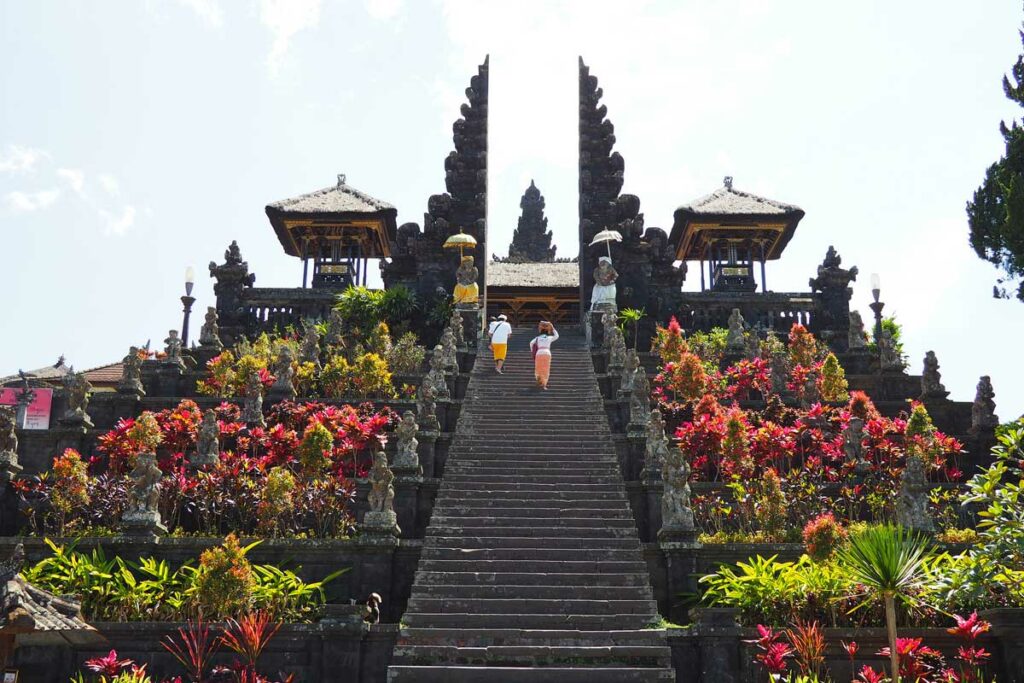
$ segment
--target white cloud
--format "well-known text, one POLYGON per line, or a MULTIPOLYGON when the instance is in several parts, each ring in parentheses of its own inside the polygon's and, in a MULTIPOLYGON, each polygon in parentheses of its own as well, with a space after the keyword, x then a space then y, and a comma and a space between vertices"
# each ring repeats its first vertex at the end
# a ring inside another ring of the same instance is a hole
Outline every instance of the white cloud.
POLYGON ((189 8, 209 27, 213 28, 217 28, 223 25, 224 13, 223 9, 217 0, 177 0, 179 4, 189 8))
POLYGON ((105 230, 106 234, 123 235, 134 225, 136 213, 135 207, 130 205, 125 205, 121 210, 120 215, 115 215, 105 210, 100 210, 99 214, 105 222, 105 230))
POLYGON ((377 20, 385 20, 393 18, 399 13, 402 8, 402 0, 364 0, 366 10, 371 17, 377 20))
POLYGON ((30 212, 46 208, 53 204, 59 196, 60 192, 58 189, 52 189, 31 193, 27 193, 19 191, 14 191, 7 193, 4 197, 4 203, 12 210, 18 212, 30 212))
POLYGON ((273 76, 278 74, 289 47, 291 38, 304 29, 314 28, 319 24, 320 16, 321 0, 262 0, 260 7, 260 20, 273 33, 273 43, 267 59, 268 68, 273 76))
POLYGON ((118 181, 112 176, 108 174, 101 174, 97 179, 102 188, 110 195, 117 197, 120 193, 120 189, 118 181))
POLYGON ((47 152, 38 149, 22 147, 17 145, 9 145, 6 153, 0 156, 0 172, 4 173, 29 172, 33 170, 38 161, 49 156, 47 152))
POLYGON ((85 176, 83 171, 79 169, 59 168, 57 172, 58 177, 65 181, 77 195, 84 199, 87 198, 84 189, 85 176))

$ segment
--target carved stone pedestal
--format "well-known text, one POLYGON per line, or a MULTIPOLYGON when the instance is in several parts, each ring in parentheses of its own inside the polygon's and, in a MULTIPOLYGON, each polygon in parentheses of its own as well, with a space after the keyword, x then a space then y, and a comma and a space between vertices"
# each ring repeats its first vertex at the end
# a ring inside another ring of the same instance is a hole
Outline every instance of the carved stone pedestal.
POLYGON ((392 468, 396 477, 394 482, 395 498, 394 502, 396 521, 399 532, 404 529, 407 537, 413 536, 418 527, 417 521, 419 506, 419 492, 424 480, 419 467, 413 470, 405 469, 396 466, 392 468))
POLYGON ((362 523, 358 526, 360 533, 360 540, 365 543, 375 545, 390 545, 397 546, 401 530, 398 524, 398 517, 394 511, 367 511, 364 516, 362 523))
POLYGON ((435 477, 436 446, 439 435, 439 431, 429 430, 422 430, 417 433, 418 445, 418 454, 423 476, 426 477, 435 477))
POLYGON ((667 615, 668 619, 676 623, 685 623, 687 619, 686 609, 679 606, 678 596, 682 593, 699 594, 697 582, 699 575, 697 571, 697 559, 696 552, 701 546, 695 541, 691 542, 673 541, 667 540, 658 544, 665 561, 666 577, 666 604, 660 606, 662 614, 667 615))
POLYGON ((164 535, 167 531, 166 527, 162 524, 159 512, 144 510, 129 510, 123 514, 121 522, 121 530, 124 535, 153 538, 164 535))
POLYGON ((474 348, 478 344, 478 339, 482 339, 486 340, 486 335, 481 333, 481 329, 483 318, 483 312, 479 307, 471 308, 463 308, 459 307, 457 309, 462 318, 463 324, 463 336, 466 348, 474 348))
POLYGON ((699 636, 700 660, 700 676, 698 680, 719 683, 739 683, 741 674, 741 629, 739 625, 739 610, 732 608, 703 608, 691 610, 694 621, 693 631, 699 636))

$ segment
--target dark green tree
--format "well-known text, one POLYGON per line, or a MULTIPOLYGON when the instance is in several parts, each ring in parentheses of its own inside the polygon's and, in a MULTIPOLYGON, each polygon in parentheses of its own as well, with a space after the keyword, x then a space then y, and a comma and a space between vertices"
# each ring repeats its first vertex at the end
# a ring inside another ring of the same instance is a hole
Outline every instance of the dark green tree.
MULTIPOLYGON (((983 182, 966 206, 970 231, 970 244, 979 257, 992 263, 1004 273, 993 288, 993 295, 1002 299, 1014 296, 1024 302, 1024 129, 1014 120, 1009 128, 1004 121, 1000 123, 1000 129, 1005 141, 1006 149, 1004 156, 988 168, 983 182)), ((1013 66, 1011 75, 1003 77, 1003 87, 1007 98, 1024 108, 1024 53, 1013 66)), ((1024 44, 1024 30, 1020 34, 1024 44)))

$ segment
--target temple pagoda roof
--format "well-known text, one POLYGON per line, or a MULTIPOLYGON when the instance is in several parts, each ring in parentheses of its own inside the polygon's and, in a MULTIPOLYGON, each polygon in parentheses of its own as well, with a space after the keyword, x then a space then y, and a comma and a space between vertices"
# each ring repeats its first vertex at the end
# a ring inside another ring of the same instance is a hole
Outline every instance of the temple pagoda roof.
POLYGON ((555 262, 551 263, 539 262, 518 263, 502 262, 490 262, 486 268, 487 287, 571 288, 578 288, 580 276, 579 264, 574 262, 555 262))
POLYGON ((674 214, 674 223, 670 240, 676 247, 678 260, 700 260, 709 241, 724 239, 760 244, 765 248, 765 259, 778 259, 794 233, 797 225, 805 213, 800 207, 735 189, 731 177, 726 177, 722 188, 679 207, 674 214))
POLYGON ((391 204, 373 197, 347 184, 345 174, 339 174, 337 184, 292 198, 277 201, 266 206, 266 213, 286 253, 303 258, 303 239, 340 239, 360 241, 368 250, 366 255, 372 257, 390 257, 390 246, 396 235, 396 208, 391 204))

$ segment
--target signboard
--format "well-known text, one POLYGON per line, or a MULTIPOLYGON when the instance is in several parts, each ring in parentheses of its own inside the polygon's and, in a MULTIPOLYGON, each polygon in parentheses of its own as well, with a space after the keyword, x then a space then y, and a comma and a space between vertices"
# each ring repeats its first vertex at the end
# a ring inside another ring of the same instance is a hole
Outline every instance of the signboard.
MULTIPOLYGON (((49 428, 50 417, 53 399, 53 389, 33 388, 35 396, 32 402, 28 406, 24 424, 22 428, 28 430, 44 430, 49 428)), ((21 388, 0 388, 0 405, 7 405, 16 406, 21 392, 21 388)))

